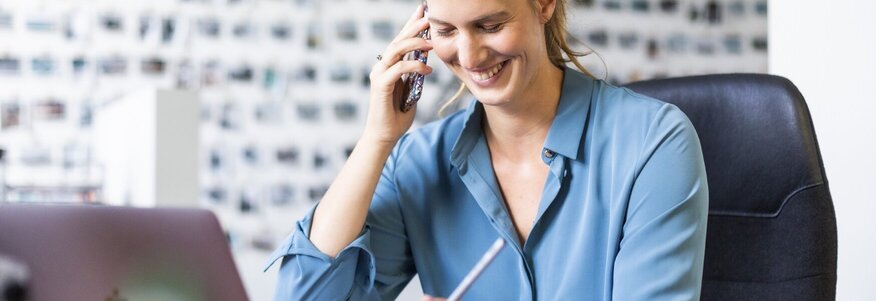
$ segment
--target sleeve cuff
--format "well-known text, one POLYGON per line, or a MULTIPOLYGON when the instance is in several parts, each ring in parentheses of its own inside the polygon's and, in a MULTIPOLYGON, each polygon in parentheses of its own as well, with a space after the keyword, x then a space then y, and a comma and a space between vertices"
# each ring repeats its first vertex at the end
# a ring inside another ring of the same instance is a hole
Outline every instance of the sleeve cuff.
POLYGON ((349 264, 358 264, 356 275, 365 284, 373 285, 375 277, 376 271, 374 264, 375 260, 370 247, 370 228, 366 225, 356 239, 338 253, 338 255, 334 258, 320 251, 310 240, 308 235, 312 222, 313 215, 316 207, 315 205, 301 221, 297 222, 294 230, 279 246, 269 257, 263 268, 265 272, 276 262, 280 259, 292 255, 301 255, 310 257, 315 260, 330 264, 330 266, 337 266, 343 264, 344 259, 351 258, 353 262, 349 264), (357 256, 348 256, 349 252, 362 252, 357 256), (367 278, 361 279, 366 276, 367 274, 367 278))

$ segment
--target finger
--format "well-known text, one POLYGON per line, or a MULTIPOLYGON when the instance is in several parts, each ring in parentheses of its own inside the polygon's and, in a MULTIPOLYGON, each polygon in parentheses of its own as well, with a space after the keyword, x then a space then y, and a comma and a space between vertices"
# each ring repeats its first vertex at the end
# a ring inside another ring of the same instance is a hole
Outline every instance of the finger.
POLYGON ((415 72, 419 74, 426 75, 432 73, 432 67, 429 66, 419 61, 413 60, 409 61, 401 61, 395 64, 384 72, 376 82, 385 87, 393 87, 396 82, 400 79, 402 75, 412 72, 415 72))
POLYGON ((395 41, 415 36, 420 32, 429 27, 428 19, 423 17, 422 13, 418 18, 410 20, 403 26, 399 33, 393 40, 395 41))
POLYGON ((382 56, 382 60, 378 62, 379 67, 383 67, 382 70, 384 70, 390 66, 403 59, 404 55, 415 50, 429 51, 434 47, 423 38, 409 38, 400 41, 391 43, 384 52, 382 56))
POLYGON ((425 9, 423 3, 420 3, 417 7, 414 12, 409 18, 406 22, 404 27, 406 27, 410 24, 415 22, 417 20, 423 18, 425 9))
POLYGON ((426 64, 419 61, 413 60, 408 61, 401 61, 392 66, 384 75, 385 76, 391 78, 401 78, 402 75, 413 72, 424 75, 428 75, 433 71, 432 67, 426 64))

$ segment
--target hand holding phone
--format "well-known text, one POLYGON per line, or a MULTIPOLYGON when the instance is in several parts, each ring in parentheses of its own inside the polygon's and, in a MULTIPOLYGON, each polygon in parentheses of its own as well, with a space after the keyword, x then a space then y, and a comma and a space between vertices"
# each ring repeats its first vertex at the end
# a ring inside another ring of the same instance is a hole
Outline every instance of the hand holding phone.
POLYGON ((369 75, 370 87, 369 107, 363 136, 378 144, 385 145, 395 145, 397 141, 412 125, 416 109, 415 101, 419 100, 423 86, 423 75, 428 75, 433 71, 431 67, 425 64, 425 54, 433 48, 422 36, 428 37, 429 22, 425 17, 425 5, 418 5, 417 9, 412 14, 399 33, 381 54, 377 54, 377 61, 374 65, 369 75), (411 59, 417 55, 417 60, 405 60, 409 55, 411 59))
MULTIPOLYGON (((401 111, 404 112, 408 111, 421 97, 425 75, 414 72, 410 72, 404 80, 404 87, 409 89, 407 94, 401 105, 401 111)), ((417 60, 425 64, 427 63, 428 55, 428 51, 415 50, 405 55, 405 60, 417 60)), ((430 38, 429 27, 418 33, 418 37, 429 40, 430 38)), ((424 17, 428 17, 428 7, 425 1, 423 2, 424 10, 424 17)))

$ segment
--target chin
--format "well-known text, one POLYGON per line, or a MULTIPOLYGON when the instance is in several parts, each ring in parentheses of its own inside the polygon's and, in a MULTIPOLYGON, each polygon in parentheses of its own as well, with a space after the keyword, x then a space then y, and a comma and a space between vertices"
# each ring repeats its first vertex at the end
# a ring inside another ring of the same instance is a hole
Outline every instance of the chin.
POLYGON ((483 92, 479 93, 475 91, 471 91, 474 97, 480 102, 484 105, 489 106, 500 106, 504 104, 510 103, 510 97, 506 97, 503 93, 483 92))

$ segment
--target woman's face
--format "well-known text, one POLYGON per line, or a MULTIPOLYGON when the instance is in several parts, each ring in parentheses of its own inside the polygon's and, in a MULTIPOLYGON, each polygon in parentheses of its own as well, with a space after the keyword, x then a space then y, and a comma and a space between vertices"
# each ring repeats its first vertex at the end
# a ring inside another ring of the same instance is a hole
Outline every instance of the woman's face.
POLYGON ((547 20, 553 10, 552 5, 547 16, 530 6, 529 0, 428 0, 428 6, 433 50, 439 57, 469 89, 480 102, 489 105, 500 105, 525 96, 539 71, 553 66, 548 59, 544 39, 544 23, 540 20, 547 20))

